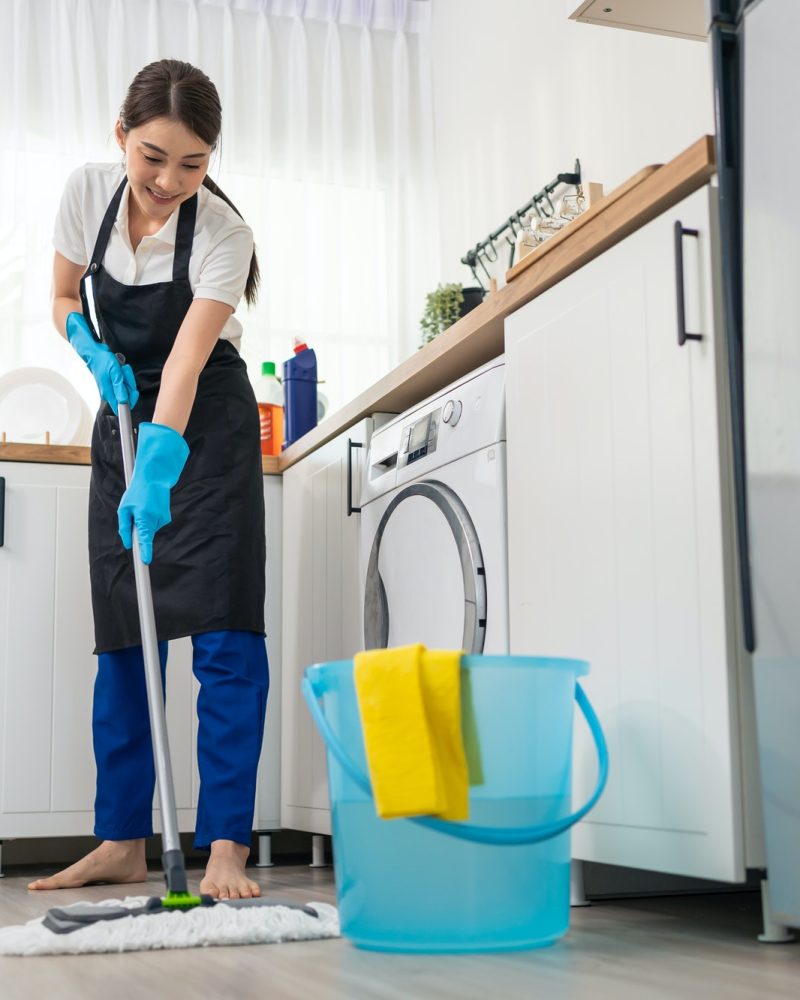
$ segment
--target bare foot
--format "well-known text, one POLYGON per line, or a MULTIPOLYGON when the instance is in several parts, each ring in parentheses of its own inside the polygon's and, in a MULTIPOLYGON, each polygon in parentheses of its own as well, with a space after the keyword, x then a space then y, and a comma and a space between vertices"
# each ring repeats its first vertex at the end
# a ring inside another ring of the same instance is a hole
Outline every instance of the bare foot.
POLYGON ((28 885, 29 890, 46 890, 78 887, 94 882, 126 884, 146 881, 147 871, 145 856, 145 841, 141 839, 124 841, 105 841, 97 848, 71 866, 50 877, 36 880, 28 885))
POLYGON ((245 874, 245 866, 250 847, 228 840, 218 840, 211 843, 211 852, 204 877, 199 886, 200 894, 207 894, 220 899, 232 899, 258 897, 261 893, 257 883, 247 878, 245 874))

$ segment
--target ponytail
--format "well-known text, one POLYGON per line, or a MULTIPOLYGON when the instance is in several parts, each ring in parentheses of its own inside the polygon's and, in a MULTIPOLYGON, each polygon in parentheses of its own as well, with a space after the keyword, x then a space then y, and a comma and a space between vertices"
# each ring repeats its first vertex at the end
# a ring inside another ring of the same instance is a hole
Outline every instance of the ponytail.
MULTIPOLYGON (((245 301, 250 307, 255 304, 260 283, 260 270, 255 249, 254 248, 250 263, 244 294, 245 301)), ((203 181, 203 186, 227 203, 239 217, 243 218, 236 207, 212 179, 207 174, 203 181)))

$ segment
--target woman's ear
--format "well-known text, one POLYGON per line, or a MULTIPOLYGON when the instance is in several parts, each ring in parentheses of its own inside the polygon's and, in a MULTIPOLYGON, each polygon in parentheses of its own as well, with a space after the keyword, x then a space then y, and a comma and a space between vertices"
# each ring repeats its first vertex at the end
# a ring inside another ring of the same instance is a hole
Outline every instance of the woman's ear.
POLYGON ((123 153, 125 152, 126 137, 126 133, 123 131, 121 121, 117 119, 114 130, 116 140, 123 153))

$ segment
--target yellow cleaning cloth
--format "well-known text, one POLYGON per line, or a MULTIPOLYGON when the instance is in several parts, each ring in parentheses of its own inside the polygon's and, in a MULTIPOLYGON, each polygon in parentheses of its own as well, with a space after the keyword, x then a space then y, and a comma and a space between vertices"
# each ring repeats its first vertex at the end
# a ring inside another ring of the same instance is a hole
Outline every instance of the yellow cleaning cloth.
POLYGON ((428 651, 420 644, 410 646, 362 652, 355 656, 354 678, 364 737, 367 760, 378 815, 383 818, 430 815, 450 820, 462 820, 468 818, 468 773, 461 728, 460 651, 428 651))

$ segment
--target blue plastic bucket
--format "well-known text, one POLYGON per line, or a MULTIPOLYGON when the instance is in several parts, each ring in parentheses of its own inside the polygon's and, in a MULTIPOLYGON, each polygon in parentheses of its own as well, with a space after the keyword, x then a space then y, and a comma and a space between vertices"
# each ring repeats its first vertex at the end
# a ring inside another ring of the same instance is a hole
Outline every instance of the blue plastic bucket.
POLYGON ((566 932, 569 922, 570 827, 592 808, 604 788, 608 770, 607 750, 599 722, 576 678, 588 672, 588 664, 576 660, 504 656, 463 656, 462 661, 462 721, 471 777, 469 822, 454 823, 428 818, 382 820, 376 816, 367 769, 351 660, 309 666, 302 684, 303 694, 327 745, 337 895, 343 934, 360 947, 384 951, 423 952, 469 952, 524 949, 548 945, 566 932), (573 702, 577 700, 595 739, 600 762, 596 791, 582 808, 570 814, 573 702))

